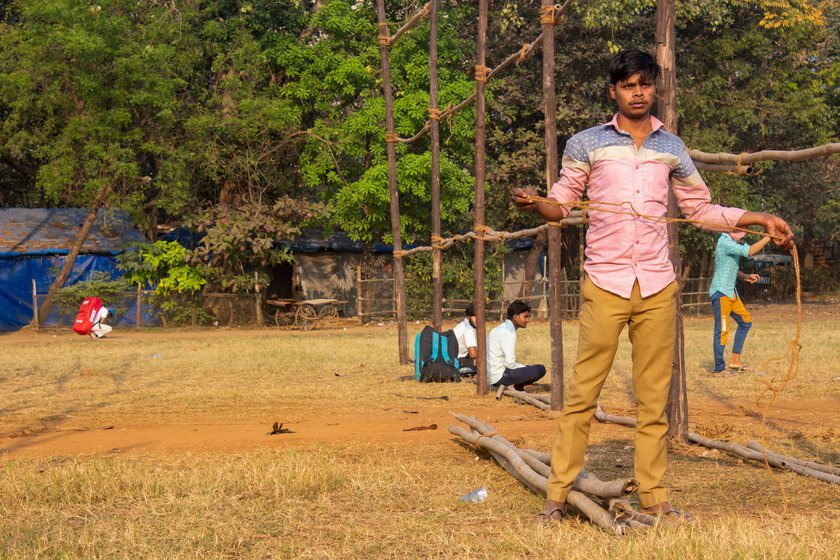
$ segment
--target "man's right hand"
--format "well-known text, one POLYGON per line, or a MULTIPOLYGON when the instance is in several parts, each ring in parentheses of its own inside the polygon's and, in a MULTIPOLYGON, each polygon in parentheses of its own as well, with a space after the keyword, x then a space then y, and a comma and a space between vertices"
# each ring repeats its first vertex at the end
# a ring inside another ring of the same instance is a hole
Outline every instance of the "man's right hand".
POLYGON ((535 208, 536 202, 531 198, 538 196, 537 191, 533 188, 514 188, 512 192, 512 199, 517 208, 529 210, 535 208))

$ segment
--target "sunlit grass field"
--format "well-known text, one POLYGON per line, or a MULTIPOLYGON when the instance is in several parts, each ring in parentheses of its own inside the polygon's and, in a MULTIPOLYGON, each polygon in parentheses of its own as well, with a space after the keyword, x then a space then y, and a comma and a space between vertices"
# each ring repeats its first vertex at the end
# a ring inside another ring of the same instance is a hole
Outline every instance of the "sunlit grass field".
MULTIPOLYGON (((371 423, 366 433, 291 445, 272 435, 271 445, 240 451, 102 453, 48 455, 7 453, 3 457, 0 487, 0 558, 540 558, 785 559, 838 558, 840 488, 793 474, 773 472, 722 453, 683 445, 672 449, 668 479, 675 502, 693 511, 699 522, 691 527, 653 529, 643 534, 615 537, 575 518, 551 529, 534 526, 532 518, 542 502, 484 455, 453 441, 442 424, 431 438, 387 437, 392 425, 371 423), (482 504, 461 504, 459 496, 484 484, 490 497, 482 504)), ((520 431, 530 446, 548 450, 555 425, 554 415, 505 400, 476 396, 474 384, 422 385, 403 379, 414 371, 398 364, 395 325, 359 327, 349 324, 312 332, 225 330, 133 333, 116 331, 101 342, 64 333, 0 337, 0 442, 32 431, 84 429, 99 426, 270 422, 278 417, 291 422, 322 418, 339 422, 348 417, 395 418, 408 407, 420 412, 417 421, 465 409, 515 425, 519 417, 529 420, 520 431), (449 400, 419 399, 445 395, 449 400)), ((814 417, 803 427, 779 420, 763 435, 771 448, 807 459, 840 465, 840 432, 835 425, 840 405, 840 318, 822 315, 805 317, 799 372, 778 399, 783 411, 802 403, 814 417)), ((686 362, 690 406, 753 409, 766 379, 785 372, 786 364, 766 363, 784 352, 795 331, 792 315, 758 309, 744 355, 753 370, 734 379, 711 379, 711 318, 686 319, 686 362)), ((632 431, 616 426, 594 426, 587 467, 609 478, 632 473, 632 431)), ((604 408, 631 415, 629 343, 624 340, 602 397, 604 408)), ((692 428, 717 427, 739 440, 758 439, 756 419, 743 415, 709 416, 691 417, 692 428)), ((537 323, 518 333, 521 362, 549 362, 548 325, 537 323)), ((563 324, 567 378, 576 349, 577 325, 563 324)), ((411 336, 422 326, 411 324, 411 336)))

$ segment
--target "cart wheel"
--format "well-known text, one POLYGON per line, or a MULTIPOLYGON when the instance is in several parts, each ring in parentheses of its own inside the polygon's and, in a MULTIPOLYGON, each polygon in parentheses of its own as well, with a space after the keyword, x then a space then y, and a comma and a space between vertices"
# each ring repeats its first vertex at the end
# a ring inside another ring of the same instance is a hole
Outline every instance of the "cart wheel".
POLYGON ((275 314, 275 322, 278 327, 287 327, 293 324, 295 319, 294 314, 284 309, 278 309, 275 314))
POLYGON ((318 319, 318 312, 312 305, 304 304, 299 307, 296 313, 295 321, 297 326, 298 326, 304 330, 312 330, 316 327, 318 319))
POLYGON ((318 317, 320 319, 334 319, 338 317, 338 311, 337 307, 333 304, 326 304, 319 310, 318 317))

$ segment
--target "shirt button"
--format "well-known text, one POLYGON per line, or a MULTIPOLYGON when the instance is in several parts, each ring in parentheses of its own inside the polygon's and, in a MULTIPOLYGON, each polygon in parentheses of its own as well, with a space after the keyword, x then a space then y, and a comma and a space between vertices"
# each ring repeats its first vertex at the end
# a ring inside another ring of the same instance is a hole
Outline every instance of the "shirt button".
POLYGON ((638 244, 641 242, 638 240, 634 243, 638 244))
POLYGON ((636 193, 640 193, 640 190, 636 190, 636 193))

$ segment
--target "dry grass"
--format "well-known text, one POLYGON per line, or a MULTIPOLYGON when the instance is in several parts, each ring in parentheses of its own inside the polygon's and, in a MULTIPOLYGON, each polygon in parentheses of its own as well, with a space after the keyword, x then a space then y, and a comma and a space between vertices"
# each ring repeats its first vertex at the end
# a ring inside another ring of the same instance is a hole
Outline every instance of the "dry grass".
MULTIPOLYGON (((788 559, 837 558, 840 489, 792 474, 772 473, 719 452, 681 447, 672 453, 668 482, 676 500, 700 518, 695 526, 617 538, 576 520, 548 529, 533 526, 530 518, 542 503, 491 461, 441 435, 433 439, 388 441, 380 435, 234 453, 213 452, 31 457, 8 454, 0 464, 0 558, 488 558, 561 557, 567 559, 788 559), (461 504, 458 496, 486 484, 490 497, 483 504, 461 504), (792 503, 784 516, 780 481, 792 503)), ((95 342, 70 335, 0 338, 1 434, 20 433, 23 427, 53 429, 128 423, 156 425, 205 419, 229 422, 258 418, 339 418, 367 413, 384 417, 408 407, 423 411, 419 418, 452 410, 475 409, 517 431, 526 445, 548 449, 555 424, 547 416, 511 402, 475 397, 473 385, 421 385, 398 379, 412 372, 396 365, 395 329, 388 326, 314 332, 230 331, 130 334, 95 342), (446 394, 450 401, 410 399, 446 394)), ((839 395, 837 334, 840 321, 828 318, 805 322, 801 372, 784 394, 782 405, 805 399, 815 404, 812 421, 794 425, 777 416, 771 429, 771 447, 804 458, 840 463, 840 434, 834 425, 839 395)), ((760 391, 760 375, 724 380, 708 378, 711 320, 691 319, 686 322, 689 393, 692 406, 721 406, 733 411, 731 415, 695 417, 708 429, 744 441, 756 431, 754 396, 760 391)), ((595 425, 588 466, 602 477, 627 476, 632 466, 632 432, 622 427, 595 425)), ((758 312, 745 355, 752 365, 776 354, 793 333, 790 322, 776 322, 758 312)), ((617 411, 631 411, 629 345, 624 342, 604 394, 605 405, 617 411)), ((520 334, 521 360, 548 362, 546 325, 535 325, 520 334)), ((567 365, 574 357, 576 326, 565 324, 567 365)))

